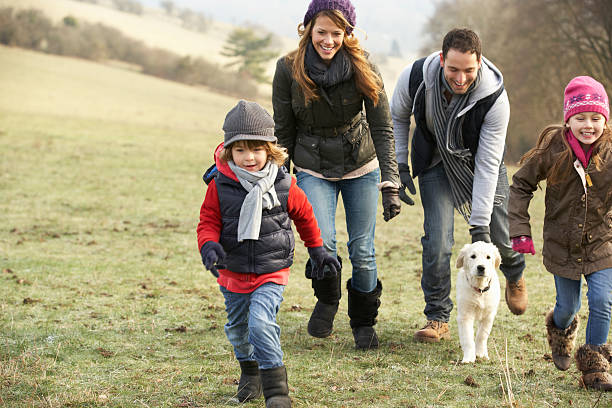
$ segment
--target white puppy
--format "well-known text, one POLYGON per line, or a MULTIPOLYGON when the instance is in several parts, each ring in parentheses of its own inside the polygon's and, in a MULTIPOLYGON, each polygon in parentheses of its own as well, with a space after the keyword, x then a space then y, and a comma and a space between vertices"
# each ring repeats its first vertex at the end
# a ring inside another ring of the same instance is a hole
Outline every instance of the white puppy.
POLYGON ((488 359, 487 341, 496 315, 500 299, 500 285, 496 269, 498 268, 501 262, 500 254, 495 245, 481 241, 464 245, 456 261, 456 266, 459 270, 456 282, 457 304, 457 318, 459 338, 463 353, 462 363, 474 362, 476 358, 488 359), (478 331, 474 342, 474 321, 478 322, 478 331))

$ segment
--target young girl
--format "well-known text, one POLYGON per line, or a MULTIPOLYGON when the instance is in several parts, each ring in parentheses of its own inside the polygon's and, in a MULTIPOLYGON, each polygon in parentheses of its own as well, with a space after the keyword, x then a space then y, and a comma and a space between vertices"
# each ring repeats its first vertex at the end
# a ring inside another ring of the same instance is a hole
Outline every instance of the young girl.
POLYGON ((281 166, 287 158, 285 150, 276 145, 273 118, 258 104, 241 100, 226 116, 223 128, 225 135, 224 143, 216 149, 215 156, 218 173, 208 186, 197 229, 198 242, 204 266, 216 277, 225 300, 228 319, 224 329, 242 369, 236 398, 241 402, 258 398, 263 391, 267 406, 290 407, 291 403, 288 393, 287 377, 280 342, 280 329, 276 322, 284 288, 288 280, 289 268, 293 261, 294 241, 291 220, 295 222, 298 231, 308 250, 315 274, 337 273, 340 268, 338 261, 323 249, 320 232, 310 204, 302 190, 297 187, 296 182, 281 166))
POLYGON ((612 346, 607 343, 612 308, 612 195, 610 185, 612 178, 612 133, 607 124, 609 113, 608 97, 603 86, 591 77, 581 76, 572 79, 565 89, 564 100, 564 125, 548 126, 540 136, 536 146, 521 159, 522 166, 514 176, 510 192, 510 233, 515 251, 535 254, 529 221, 528 206, 539 181, 546 179, 543 261, 546 269, 554 275, 556 290, 556 305, 545 317, 547 336, 555 366, 561 370, 567 370, 571 362, 571 355, 578 327, 578 312, 581 306, 581 276, 585 277, 588 288, 587 294, 589 313, 586 331, 586 343, 575 352, 577 368, 582 372, 581 386, 605 390, 612 390, 612 375, 608 372, 612 356, 612 346))

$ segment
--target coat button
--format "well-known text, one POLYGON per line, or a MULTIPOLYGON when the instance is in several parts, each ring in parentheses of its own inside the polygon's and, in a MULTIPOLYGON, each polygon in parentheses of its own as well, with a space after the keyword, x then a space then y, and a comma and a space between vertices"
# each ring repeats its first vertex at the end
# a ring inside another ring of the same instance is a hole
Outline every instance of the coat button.
POLYGON ((578 227, 581 228, 583 227, 583 224, 578 224, 578 227))
POLYGON ((592 234, 589 234, 589 238, 591 241, 593 237, 592 234))
POLYGON ((582 261, 581 257, 580 259, 579 257, 577 260, 578 263, 581 263, 582 261))
POLYGON ((574 246, 577 248, 581 247, 580 246, 580 244, 578 243, 574 246))

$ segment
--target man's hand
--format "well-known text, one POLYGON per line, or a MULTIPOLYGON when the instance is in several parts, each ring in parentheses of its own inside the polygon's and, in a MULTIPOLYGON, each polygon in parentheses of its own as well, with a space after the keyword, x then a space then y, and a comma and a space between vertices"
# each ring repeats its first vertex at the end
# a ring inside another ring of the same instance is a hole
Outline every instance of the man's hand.
POLYGON ((489 226, 477 226, 470 228, 470 230, 469 231, 472 237, 472 243, 479 241, 483 241, 489 243, 491 243, 490 232, 489 226))
POLYGON ((405 191, 406 187, 412 195, 416 195, 416 190, 414 185, 409 166, 405 163, 398 163, 400 178, 402 184, 399 190, 399 198, 404 202, 409 205, 414 205, 414 201, 405 191))

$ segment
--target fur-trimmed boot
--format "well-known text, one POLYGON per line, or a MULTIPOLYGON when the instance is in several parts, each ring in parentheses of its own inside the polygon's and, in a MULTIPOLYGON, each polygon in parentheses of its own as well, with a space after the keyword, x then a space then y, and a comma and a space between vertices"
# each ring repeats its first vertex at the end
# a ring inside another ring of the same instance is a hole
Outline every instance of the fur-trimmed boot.
POLYGON ((577 367, 582 373, 579 383, 580 387, 591 388, 606 391, 612 391, 612 375, 608 372, 612 358, 611 354, 612 348, 608 344, 601 346, 596 346, 585 344, 576 351, 575 356, 577 367))
MULTIPOLYGON (((306 277, 312 280, 312 287, 317 298, 317 302, 310 317, 307 328, 308 333, 313 337, 322 338, 328 337, 332 332, 334 319, 338 309, 341 296, 341 271, 338 271, 337 276, 335 276, 319 280, 313 279, 310 273, 312 269, 310 258, 306 264, 306 277)), ((342 267, 342 261, 339 256, 337 258, 342 267)))
POLYGON ((285 365, 270 369, 264 369, 260 370, 263 389, 263 394, 265 398, 266 408, 284 408, 291 407, 291 400, 288 394, 289 392, 287 380, 287 375, 285 365))
POLYGON ((382 283, 378 279, 376 288, 371 292, 366 293, 360 292, 352 288, 351 283, 352 279, 347 280, 348 298, 348 312, 350 319, 350 324, 354 338, 356 349, 371 349, 379 347, 379 341, 375 330, 373 326, 376 324, 376 319, 380 305, 380 298, 382 291, 382 283))
POLYGON ((557 369, 564 371, 570 367, 571 363, 571 358, 579 325, 579 317, 576 315, 570 325, 565 329, 560 329, 555 325, 553 317, 553 308, 546 314, 545 321, 547 332, 547 337, 548 343, 551 349, 553 361, 557 369))
POLYGON ((241 403, 258 398, 262 395, 262 384, 257 361, 240 361, 241 374, 237 392, 237 398, 241 403))

